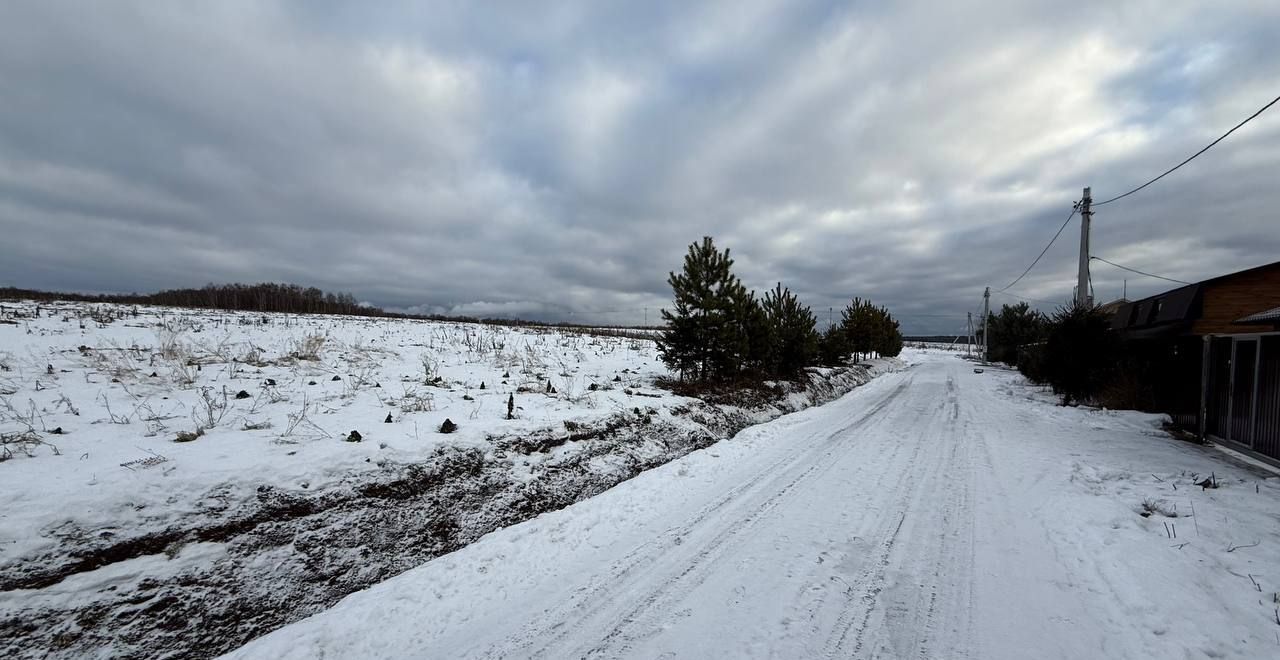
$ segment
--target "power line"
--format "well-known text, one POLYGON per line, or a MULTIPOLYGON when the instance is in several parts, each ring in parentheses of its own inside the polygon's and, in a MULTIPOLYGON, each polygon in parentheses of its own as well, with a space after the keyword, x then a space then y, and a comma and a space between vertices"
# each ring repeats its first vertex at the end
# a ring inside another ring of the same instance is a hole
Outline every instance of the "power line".
POLYGON ((1280 95, 1215 140, 1188 158, 1158 176, 1127 192, 1104 201, 1095 203, 1095 207, 1113 202, 1133 194, 1143 189, 1185 165, 1217 144, 1238 129, 1261 114, 1275 104, 1280 101, 1280 95))
POLYGON ((1078 203, 1073 205, 1073 209, 1071 213, 1050 241, 1032 263, 1028 266, 1026 270, 1013 281, 997 292, 1003 292, 1015 285, 1029 273, 1037 264, 1065 229, 1078 210, 1078 203))
POLYGON ((1091 260, 1096 260, 1130 272, 1158 279, 1185 285, 1192 283, 1175 279, 1158 275, 1121 265, 1117 263, 1095 256, 1091 256, 1091 260))

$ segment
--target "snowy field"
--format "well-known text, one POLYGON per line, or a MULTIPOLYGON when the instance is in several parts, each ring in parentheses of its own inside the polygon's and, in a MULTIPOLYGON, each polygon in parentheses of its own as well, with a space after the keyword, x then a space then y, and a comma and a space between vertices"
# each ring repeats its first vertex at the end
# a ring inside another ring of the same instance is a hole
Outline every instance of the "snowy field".
POLYGON ((995 368, 976 375, 970 363, 948 352, 911 352, 912 369, 880 378, 835 402, 749 429, 732 439, 659 467, 590 500, 494 533, 464 549, 347 598, 329 611, 272 633, 230 655, 235 658, 527 658, 1054 658, 1276 658, 1280 649, 1280 479, 1207 448, 1172 439, 1162 431, 1160 416, 1061 407, 1015 373, 995 368), (1217 488, 1196 486, 1209 477, 1217 488))
MULTIPOLYGON (((407 461, 428 457, 442 444, 484 446, 488 437, 589 420, 633 407, 674 398, 651 388, 654 377, 665 373, 652 342, 491 326, 377 319, 139 308, 59 304, 42 306, 39 317, 0 326, 0 431, 11 439, 0 448, 7 503, 0 528, 0 562, 35 553, 58 540, 40 533, 57 510, 78 512, 78 524, 98 528, 127 527, 164 509, 177 516, 191 511, 172 507, 174 492, 196 494, 233 480, 297 489, 322 488, 385 459, 407 461), (447 418, 459 427, 452 436, 437 432, 447 418), (514 419, 506 420, 508 397, 514 396, 514 419), (181 443, 179 434, 203 434, 181 443), (353 430, 361 441, 347 442, 353 430)), ((36 313, 34 303, 16 308, 19 316, 36 313)))
POLYGON ((978 352, 977 348, 970 349, 968 345, 956 342, 929 342, 907 341, 904 347, 929 352, 946 352, 964 355, 978 352))
POLYGON ((656 389, 653 380, 666 374, 651 340, 546 330, 403 320, 241 313, 66 303, 7 303, 0 312, 0 638, 0 652, 35 655, 147 657, 166 650, 178 657, 204 657, 330 605, 338 598, 469 543, 490 531, 594 495, 646 469, 721 439, 752 423, 837 397, 893 363, 815 373, 813 387, 742 407, 714 406, 656 389), (447 419, 458 428, 441 433, 447 419))

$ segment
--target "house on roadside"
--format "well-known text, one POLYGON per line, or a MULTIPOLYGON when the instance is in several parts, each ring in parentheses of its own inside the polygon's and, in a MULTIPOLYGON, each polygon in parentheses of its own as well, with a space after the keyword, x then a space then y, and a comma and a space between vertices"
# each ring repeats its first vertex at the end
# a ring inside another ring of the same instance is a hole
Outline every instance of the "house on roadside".
POLYGON ((1129 361, 1151 393, 1151 407, 1169 414, 1176 425, 1210 439, 1255 453, 1280 464, 1280 261, 1194 283, 1140 300, 1118 304, 1113 313, 1113 327, 1128 340, 1129 361))
POLYGON ((1280 307, 1276 307, 1243 318, 1233 322, 1238 325, 1260 326, 1265 325, 1271 325, 1271 331, 1280 331, 1280 307))
POLYGON ((1121 307, 1132 302, 1126 298, 1122 298, 1103 304, 1099 306, 1099 310, 1107 314, 1113 314, 1121 307))

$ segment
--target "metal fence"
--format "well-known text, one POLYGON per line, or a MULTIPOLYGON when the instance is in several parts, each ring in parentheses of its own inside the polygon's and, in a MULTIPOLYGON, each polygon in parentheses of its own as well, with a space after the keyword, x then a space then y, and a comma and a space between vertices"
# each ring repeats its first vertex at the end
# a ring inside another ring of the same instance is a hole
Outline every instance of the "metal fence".
POLYGON ((1138 409, 1169 414, 1175 425, 1193 432, 1198 432, 1201 406, 1201 373, 1203 366, 1203 347, 1201 338, 1191 336, 1130 341, 1126 343, 1123 360, 1119 367, 1121 374, 1127 374, 1131 378, 1120 378, 1118 382, 1131 382, 1136 384, 1134 396, 1129 397, 1138 409))
POLYGON ((1205 346, 1204 362, 1207 366, 1207 378, 1203 379, 1202 405, 1204 413, 1202 432, 1209 436, 1231 442, 1280 461, 1280 333, 1209 337, 1205 346))

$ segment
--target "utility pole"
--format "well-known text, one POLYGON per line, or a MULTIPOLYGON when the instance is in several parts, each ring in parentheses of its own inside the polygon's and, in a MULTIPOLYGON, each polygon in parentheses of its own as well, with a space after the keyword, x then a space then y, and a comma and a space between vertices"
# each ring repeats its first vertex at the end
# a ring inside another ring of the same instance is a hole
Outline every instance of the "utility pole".
POLYGON ((1076 303, 1082 306, 1089 306, 1092 302, 1089 290, 1090 234, 1091 216, 1091 187, 1084 187, 1081 204, 1081 235, 1076 303))
POLYGON ((974 329, 972 316, 972 312, 967 312, 967 326, 968 340, 966 343, 966 354, 972 356, 975 337, 974 336, 974 329))
POLYGON ((645 307, 644 310, 644 327, 648 328, 647 317, 647 307, 645 307))
POLYGON ((983 311, 982 328, 983 332, 982 353, 982 359, 985 365, 988 359, 988 328, 989 308, 990 288, 986 287, 984 294, 983 311))

